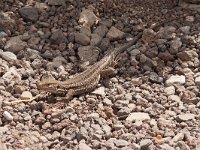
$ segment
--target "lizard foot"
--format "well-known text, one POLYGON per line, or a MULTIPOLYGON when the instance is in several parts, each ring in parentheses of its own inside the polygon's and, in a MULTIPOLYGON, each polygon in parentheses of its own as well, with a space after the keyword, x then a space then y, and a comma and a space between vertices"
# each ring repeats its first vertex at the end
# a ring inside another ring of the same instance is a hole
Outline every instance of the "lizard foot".
POLYGON ((14 104, 22 102, 30 102, 36 99, 40 96, 42 95, 40 94, 37 95, 29 99, 19 99, 15 101, 9 102, 12 104, 14 104))

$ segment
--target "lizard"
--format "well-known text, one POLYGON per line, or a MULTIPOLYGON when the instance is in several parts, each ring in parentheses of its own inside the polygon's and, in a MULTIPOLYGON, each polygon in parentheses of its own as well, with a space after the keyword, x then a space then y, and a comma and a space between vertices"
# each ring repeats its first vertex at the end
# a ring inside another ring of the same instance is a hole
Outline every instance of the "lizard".
POLYGON ((57 97, 57 99, 64 100, 69 100, 73 98, 73 96, 79 95, 93 90, 98 84, 102 76, 109 76, 109 74, 112 74, 114 66, 116 65, 119 58, 119 54, 121 53, 132 46, 132 45, 136 44, 138 40, 142 37, 142 33, 138 33, 138 35, 133 39, 127 43, 123 45, 118 48, 111 49, 101 60, 90 66, 84 71, 78 74, 76 74, 71 78, 64 81, 60 81, 51 79, 45 79, 40 81, 37 85, 38 89, 42 91, 48 92, 54 94, 65 94, 65 97, 57 97))
MULTIPOLYGON (((51 79, 45 79, 41 81, 37 84, 37 86, 40 91, 47 92, 54 94, 63 94, 66 96, 64 97, 57 97, 57 99, 66 100, 71 100, 73 96, 82 94, 93 90, 98 84, 102 76, 108 76, 113 73, 114 67, 117 63, 117 59, 119 58, 119 54, 137 43, 138 40, 142 37, 143 33, 144 32, 140 32, 134 39, 125 44, 118 48, 111 49, 101 60, 90 66, 84 71, 80 73, 73 76, 73 78, 68 79, 64 81, 60 81, 51 79)), ((166 21, 166 20, 150 25, 150 29, 155 29, 160 26, 166 23, 176 20, 177 19, 172 18, 172 19, 166 21)))
MULTIPOLYGON (((113 68, 115 65, 117 61, 118 57, 118 55, 124 51, 128 48, 137 43, 138 40, 142 37, 143 33, 144 32, 140 32, 133 40, 122 46, 118 48, 111 49, 109 53, 108 53, 98 62, 88 67, 86 70, 81 73, 74 75, 74 77, 65 81, 61 81, 50 79, 45 79, 41 81, 37 84, 37 88, 41 91, 41 93, 32 98, 23 100, 17 100, 12 102, 12 104, 18 103, 21 102, 29 102, 34 100, 40 97, 40 96, 44 96, 44 93, 49 94, 49 93, 53 94, 63 94, 66 96, 64 97, 57 97, 57 99, 61 99, 66 100, 72 99, 73 96, 81 94, 86 92, 91 91, 97 86, 102 76, 108 76, 109 72, 113 72, 113 68)), ((173 21, 178 19, 173 18, 166 21, 166 20, 152 24, 151 23, 150 29, 156 29, 156 28, 165 24, 173 21)))

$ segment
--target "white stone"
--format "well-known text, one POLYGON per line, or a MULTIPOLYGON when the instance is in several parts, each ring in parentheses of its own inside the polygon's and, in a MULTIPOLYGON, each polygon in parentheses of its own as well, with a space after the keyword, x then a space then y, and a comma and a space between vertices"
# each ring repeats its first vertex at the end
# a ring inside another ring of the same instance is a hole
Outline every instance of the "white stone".
POLYGON ((131 121, 129 122, 137 121, 135 122, 139 121, 150 120, 150 117, 148 113, 136 112, 132 113, 126 118, 126 121, 131 121))
POLYGON ((7 111, 5 111, 4 110, 3 115, 8 121, 12 121, 13 120, 13 116, 7 111))
POLYGON ((22 92, 21 97, 21 99, 28 99, 32 98, 32 96, 31 92, 27 91, 23 91, 25 92, 22 92))
POLYGON ((103 98, 105 95, 105 88, 103 87, 99 87, 99 88, 93 91, 92 93, 98 95, 102 96, 103 98))
POLYGON ((171 86, 169 85, 179 84, 183 84, 187 81, 185 81, 185 76, 181 75, 180 76, 178 75, 173 75, 168 79, 166 81, 166 85, 171 86))
POLYGON ((166 87, 164 90, 164 91, 166 94, 167 95, 174 95, 175 93, 175 87, 173 86, 168 86, 170 87, 166 87))
POLYGON ((83 26, 91 27, 93 25, 98 23, 100 19, 95 15, 91 9, 87 9, 83 10, 80 14, 79 23, 82 24, 83 24, 83 26))
POLYGON ((179 102, 177 103, 181 102, 181 98, 177 95, 170 95, 168 98, 168 100, 175 102, 179 102))
POLYGON ((78 147, 79 147, 79 150, 92 150, 89 146, 82 142, 81 142, 78 147))
POLYGON ((196 85, 200 86, 200 76, 197 76, 195 79, 195 81, 196 85))
POLYGON ((191 120, 195 118, 195 116, 196 115, 190 113, 179 115, 177 117, 177 120, 182 121, 186 121, 191 120))
POLYGON ((8 61, 17 60, 17 56, 13 53, 8 51, 6 52, 0 52, 0 56, 4 59, 8 61))
POLYGON ((5 79, 13 80, 11 79, 15 78, 15 80, 21 80, 21 75, 18 73, 16 68, 15 67, 11 67, 2 77, 5 79))

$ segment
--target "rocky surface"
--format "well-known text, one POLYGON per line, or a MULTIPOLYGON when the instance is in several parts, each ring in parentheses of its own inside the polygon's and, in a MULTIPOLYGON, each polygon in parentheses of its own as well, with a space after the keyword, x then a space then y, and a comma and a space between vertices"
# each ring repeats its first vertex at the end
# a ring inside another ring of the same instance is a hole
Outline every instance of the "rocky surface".
MULTIPOLYGON (((99 1, 95 2, 84 0, 51 0, 43 1, 5 0, 0 2, 0 132, 0 150, 17 149, 21 150, 38 149, 52 150, 59 149, 78 149, 82 150, 101 149, 111 149, 158 150, 162 149, 173 150, 179 150, 200 149, 200 100, 199 96, 200 84, 199 62, 200 54, 200 16, 197 9, 180 8, 182 1, 177 2, 172 0, 145 0, 141 1, 113 0, 99 1), (110 49, 126 42, 143 30, 143 37, 129 51, 122 53, 116 69, 116 75, 109 79, 103 79, 97 88, 92 92, 75 97, 70 101, 63 104, 56 102, 55 96, 45 97, 29 102, 11 103, 18 99, 32 98, 38 94, 37 84, 42 78, 51 77, 60 80, 66 80, 86 66, 94 63, 104 56, 110 49), (149 28, 160 21, 165 21, 153 29, 149 28)), ((199 6, 199 0, 191 1, 183 1, 191 6, 199 6)))

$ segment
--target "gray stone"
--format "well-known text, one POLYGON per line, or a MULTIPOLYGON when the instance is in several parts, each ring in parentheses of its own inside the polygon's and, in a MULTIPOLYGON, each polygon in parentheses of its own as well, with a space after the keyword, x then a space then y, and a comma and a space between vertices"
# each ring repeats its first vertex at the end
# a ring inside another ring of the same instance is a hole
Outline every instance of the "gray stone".
POLYGON ((52 140, 54 140, 59 139, 60 135, 61 134, 57 131, 54 131, 52 134, 52 140))
POLYGON ((129 145, 129 144, 126 140, 120 139, 116 140, 114 142, 117 147, 121 148, 129 145))
POLYGON ((82 26, 80 29, 80 33, 81 33, 89 37, 91 37, 91 29, 90 28, 86 26, 82 26))
POLYGON ((62 4, 62 6, 66 5, 65 2, 66 4, 66 0, 47 0, 47 3, 50 5, 57 6, 61 6, 62 4))
POLYGON ((82 33, 75 33, 75 42, 84 46, 91 44, 90 43, 90 37, 89 37, 86 35, 82 33))
POLYGON ((15 25, 15 21, 13 18, 12 20, 8 13, 2 12, 0 12, 0 29, 5 32, 7 33, 8 29, 9 31, 13 31, 16 24, 15 25))
POLYGON ((93 134, 92 138, 97 140, 100 141, 102 139, 102 135, 98 134, 93 134))
POLYGON ((118 118, 119 117, 128 116, 130 114, 131 110, 130 108, 125 107, 121 108, 117 113, 118 118))
MULTIPOLYGON (((184 7, 182 8, 190 9, 194 11, 200 12, 200 6, 199 5, 200 1, 198 0, 179 0, 179 6, 184 7)), ((195 17, 192 16, 188 16, 193 18, 191 18, 185 19, 189 22, 193 22, 194 20, 194 18, 195 17)))
POLYGON ((26 51, 27 56, 25 56, 31 60, 33 60, 37 58, 37 59, 41 59, 43 57, 40 56, 40 52, 38 50, 27 48, 26 51))
POLYGON ((158 74, 154 72, 151 72, 149 76, 149 81, 151 81, 153 83, 162 83, 163 82, 163 78, 158 76, 158 74))
POLYGON ((91 37, 90 45, 96 46, 94 45, 99 45, 102 39, 102 37, 101 37, 97 34, 92 34, 91 37))
POLYGON ((165 143, 160 146, 163 150, 176 150, 168 144, 165 144, 165 143))
POLYGON ((35 60, 31 62, 33 63, 31 63, 33 68, 37 69, 41 68, 43 64, 41 60, 36 58, 37 59, 33 59, 35 60))
POLYGON ((125 33, 121 31, 113 26, 112 26, 108 32, 106 36, 106 37, 110 39, 110 41, 113 41, 121 39, 124 37, 125 33))
POLYGON ((182 0, 185 2, 193 4, 200 4, 200 0, 182 0))
POLYGON ((178 147, 182 150, 191 150, 189 146, 183 141, 179 141, 177 144, 178 147))
POLYGON ((53 44, 59 44, 63 42, 64 42, 65 38, 65 36, 63 32, 61 31, 63 30, 56 30, 54 31, 53 31, 51 36, 50 39, 53 44))
POLYGON ((180 27, 179 29, 182 33, 187 34, 191 33, 190 32, 190 26, 182 26, 184 27, 180 27))
POLYGON ((105 142, 105 146, 110 149, 115 149, 116 148, 114 142, 116 139, 115 138, 111 138, 105 142))
POLYGON ((84 62, 85 62, 89 61, 91 65, 92 64, 95 63, 97 60, 99 55, 100 49, 98 47, 90 46, 81 46, 83 47, 79 47, 78 50, 78 55, 80 59, 84 62))
POLYGON ((99 26, 95 29, 94 33, 98 34, 100 37, 104 37, 106 34, 108 30, 108 29, 105 25, 101 25, 99 26))
POLYGON ((0 31, 0 38, 7 37, 9 35, 4 32, 4 31, 0 31))
POLYGON ((180 38, 176 38, 171 41, 170 42, 170 49, 169 50, 171 54, 176 54, 181 46, 182 46, 182 42, 181 42, 180 38))
POLYGON ((179 141, 183 140, 184 136, 184 133, 178 133, 177 135, 173 137, 172 142, 177 143, 179 141))
POLYGON ((119 108, 126 107, 127 107, 130 101, 128 100, 118 100, 114 103, 115 107, 119 108))
POLYGON ((13 53, 17 54, 19 51, 24 50, 25 47, 27 47, 27 43, 21 40, 21 36, 14 36, 16 37, 11 37, 10 40, 7 41, 5 47, 3 48, 7 51, 13 52, 13 53))
POLYGON ((111 133, 111 127, 110 126, 105 124, 106 125, 102 125, 102 129, 104 132, 106 136, 110 137, 111 133))
POLYGON ((33 22, 37 21, 38 17, 38 12, 37 8, 33 7, 23 7, 19 9, 19 12, 20 14, 23 18, 24 19, 27 21, 33 21, 33 22))
POLYGON ((140 144, 141 150, 145 150, 149 148, 148 147, 153 143, 150 139, 144 139, 140 141, 140 144))
POLYGON ((198 54, 193 50, 187 50, 183 51, 182 51, 178 53, 177 52, 177 57, 181 59, 183 61, 191 61, 196 57, 198 57, 198 54))
POLYGON ((107 50, 110 45, 110 40, 107 38, 103 38, 99 46, 99 48, 103 51, 107 50))
POLYGON ((167 26, 165 27, 160 29, 159 31, 159 35, 157 35, 161 38, 159 39, 173 39, 174 34, 173 34, 176 30, 176 28, 172 26, 167 26))

